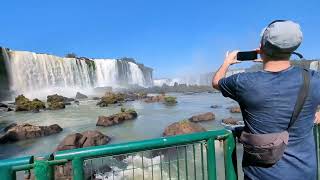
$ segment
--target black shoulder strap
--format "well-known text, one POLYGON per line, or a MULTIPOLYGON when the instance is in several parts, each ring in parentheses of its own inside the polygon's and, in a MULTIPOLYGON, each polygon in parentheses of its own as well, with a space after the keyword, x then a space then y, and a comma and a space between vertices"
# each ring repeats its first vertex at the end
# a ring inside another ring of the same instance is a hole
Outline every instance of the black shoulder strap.
POLYGON ((309 92, 310 80, 310 75, 308 71, 309 70, 303 69, 302 68, 303 83, 299 91, 299 93, 294 109, 293 114, 292 114, 288 128, 288 129, 294 124, 298 117, 304 105, 304 104, 309 92))

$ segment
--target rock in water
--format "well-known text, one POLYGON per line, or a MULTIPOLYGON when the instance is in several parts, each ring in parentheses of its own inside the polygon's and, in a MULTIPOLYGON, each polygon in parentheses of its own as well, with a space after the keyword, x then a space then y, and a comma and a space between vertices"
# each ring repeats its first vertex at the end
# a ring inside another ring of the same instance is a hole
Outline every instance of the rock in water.
POLYGON ((102 98, 98 97, 93 97, 92 100, 100 100, 102 98))
POLYGON ((53 94, 55 95, 51 95, 47 96, 47 103, 58 102, 64 102, 65 99, 66 98, 57 94, 53 94))
POLYGON ((48 109, 53 110, 63 109, 66 107, 64 106, 75 99, 65 97, 55 94, 54 95, 48 96, 47 97, 48 109))
POLYGON ((110 126, 114 125, 119 124, 127 120, 131 120, 137 118, 138 115, 136 111, 134 110, 129 110, 127 111, 118 113, 107 117, 108 116, 99 116, 98 119, 96 126, 110 126))
POLYGON ((16 107, 15 111, 39 111, 41 109, 45 109, 45 103, 39 100, 40 99, 35 99, 31 101, 29 99, 22 95, 20 95, 15 98, 15 103, 16 107))
POLYGON ((213 105, 209 107, 215 109, 221 107, 217 105, 213 105))
POLYGON ((101 107, 105 107, 109 105, 110 104, 114 104, 125 101, 126 96, 124 95, 126 94, 121 93, 117 93, 107 92, 109 93, 105 93, 107 94, 101 98, 101 100, 96 104, 101 107))
POLYGON ((79 92, 77 92, 75 99, 86 99, 89 97, 79 92))
POLYGON ((4 135, 0 137, 0 143, 2 143, 13 142, 22 140, 35 138, 49 135, 58 133, 62 131, 63 130, 59 125, 55 124, 48 126, 36 126, 29 124, 25 123, 27 124, 23 124, 19 125, 13 124, 8 127, 5 129, 6 131, 4 135))
MULTIPOLYGON (((87 147, 92 146, 96 146, 108 144, 110 141, 110 137, 107 136, 100 132, 96 130, 93 131, 91 130, 80 133, 71 134, 65 137, 60 143, 56 149, 56 151, 73 149, 87 147)), ((72 175, 72 167, 70 162, 62 166, 55 166, 55 175, 56 179, 71 179, 72 175)), ((106 165, 103 165, 104 168, 102 168, 104 173, 107 172, 111 171, 110 167, 106 165)), ((90 174, 89 177, 84 178, 87 179, 94 176, 94 174, 90 174)), ((96 172, 91 172, 94 173, 96 172)))
POLYGON ((0 103, 0 108, 8 108, 8 105, 4 104, 5 103, 0 103))
POLYGON ((215 115, 211 112, 207 112, 207 113, 202 114, 194 116, 193 116, 190 118, 188 119, 192 122, 196 122, 207 121, 213 120, 215 119, 215 115))
POLYGON ((164 94, 160 94, 162 95, 154 96, 146 97, 145 102, 148 103, 160 102, 164 102, 165 100, 165 95, 164 94))
POLYGON ((80 133, 71 134, 67 136, 66 136, 58 146, 56 150, 58 151, 62 150, 66 150, 79 148, 92 146, 96 146, 103 145, 109 143, 110 139, 109 137, 96 130, 92 131, 89 131, 91 130, 80 133))
POLYGON ((17 126, 17 124, 15 123, 13 123, 9 125, 2 130, 5 132, 9 130, 9 129, 15 126, 17 126))
POLYGON ((238 121, 231 117, 225 119, 224 120, 223 118, 222 123, 232 125, 238 125, 238 121))
POLYGON ((177 97, 169 96, 165 96, 164 100, 165 102, 165 104, 169 105, 173 105, 177 103, 176 98, 177 97))
POLYGON ((182 134, 186 134, 198 132, 203 132, 207 130, 200 125, 192 122, 191 122, 187 120, 183 120, 185 121, 176 122, 170 125, 164 130, 163 135, 164 136, 169 136, 182 134))
POLYGON ((241 113, 241 108, 238 106, 234 107, 231 107, 230 110, 231 113, 241 113))

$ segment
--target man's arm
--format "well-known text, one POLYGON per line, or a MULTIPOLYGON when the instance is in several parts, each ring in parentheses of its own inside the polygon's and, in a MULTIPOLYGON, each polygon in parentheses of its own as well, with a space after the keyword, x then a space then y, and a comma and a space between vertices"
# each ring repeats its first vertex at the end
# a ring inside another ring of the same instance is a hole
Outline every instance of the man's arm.
POLYGON ((226 72, 228 71, 229 66, 233 64, 239 63, 242 61, 239 61, 236 59, 238 51, 233 51, 230 53, 227 52, 226 57, 223 64, 222 64, 218 70, 215 74, 212 80, 212 85, 215 89, 219 90, 219 84, 218 84, 220 80, 226 76, 226 72))

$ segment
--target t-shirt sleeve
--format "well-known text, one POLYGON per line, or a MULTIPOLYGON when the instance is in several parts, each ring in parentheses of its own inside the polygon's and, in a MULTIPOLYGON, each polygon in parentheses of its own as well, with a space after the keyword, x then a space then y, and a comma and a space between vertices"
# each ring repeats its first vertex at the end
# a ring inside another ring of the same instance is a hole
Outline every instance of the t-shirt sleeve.
POLYGON ((237 101, 238 100, 237 93, 237 83, 239 74, 235 74, 225 78, 221 79, 218 83, 220 91, 221 91, 224 97, 228 97, 232 99, 237 101))

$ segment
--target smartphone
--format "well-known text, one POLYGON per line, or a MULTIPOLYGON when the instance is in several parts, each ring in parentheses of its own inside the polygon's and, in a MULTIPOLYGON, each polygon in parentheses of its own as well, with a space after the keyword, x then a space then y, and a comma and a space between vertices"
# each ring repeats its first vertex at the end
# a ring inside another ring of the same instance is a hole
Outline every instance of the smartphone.
POLYGON ((254 60, 258 58, 257 51, 241 51, 237 53, 237 60, 242 61, 247 61, 254 60))

